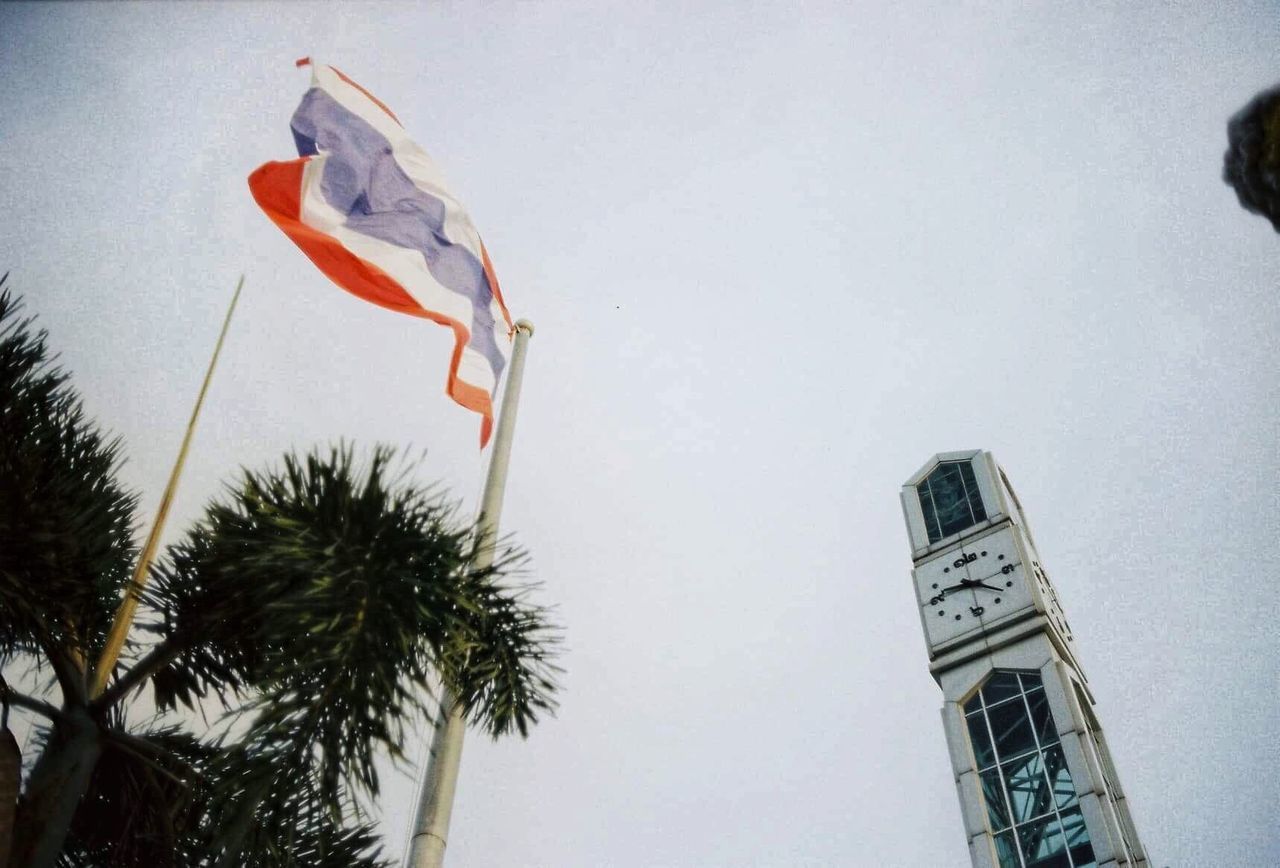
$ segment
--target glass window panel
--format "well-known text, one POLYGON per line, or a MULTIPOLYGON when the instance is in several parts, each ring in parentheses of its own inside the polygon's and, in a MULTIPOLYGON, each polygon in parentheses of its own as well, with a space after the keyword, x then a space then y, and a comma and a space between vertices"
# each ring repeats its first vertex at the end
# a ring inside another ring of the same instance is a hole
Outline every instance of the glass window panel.
POLYGON ((1022 868, 1017 852, 1012 830, 995 836, 996 851, 1000 868, 1022 868))
POLYGON ((939 541, 942 537, 935 512, 932 498, 929 492, 928 479, 924 482, 917 486, 918 496, 930 543, 939 541))
POLYGON ((981 711, 981 702, 978 694, 976 694, 969 701, 964 704, 964 710, 966 714, 972 714, 981 711))
POLYGON ((936 519, 939 525, 940 538, 954 534, 976 523, 965 482, 960 469, 963 464, 955 462, 942 464, 925 480, 933 502, 936 519))
POLYGON ((998 769, 991 769, 981 773, 982 788, 984 801, 987 807, 990 827, 995 831, 1007 828, 1012 825, 1009 818, 1008 810, 998 769))
POLYGON ((1022 823, 1049 812, 1053 805, 1053 798, 1048 781, 1045 776, 1041 754, 1033 753, 1022 758, 1006 764, 1001 767, 1008 791, 1012 813, 1015 823, 1022 823))
POLYGON ((1071 810, 1063 812, 1061 816, 1066 845, 1070 852, 1074 865, 1078 868, 1096 868, 1096 860, 1080 809, 1076 808, 1071 810))
POLYGON ((1024 691, 1028 692, 1043 687, 1041 677, 1037 674, 1024 672, 1019 675, 1024 691))
POLYGON ((1050 817, 1046 819, 1031 823, 1018 829, 1019 842, 1027 868, 1071 868, 1061 827, 1056 817, 1050 817))
POLYGON ((1090 861, 1094 858, 1091 848, 1089 836, 1080 809, 1076 807, 1062 812, 1061 817, 1066 844, 1072 851, 1074 860, 1076 850, 1088 847, 1090 861))
POLYGON ((1055 746, 1046 750, 1044 754, 1045 768, 1058 808, 1070 807, 1078 800, 1069 771, 1066 766, 1064 755, 1060 747, 1055 746))
POLYGON ((998 705, 987 710, 998 755, 1002 760, 1015 757, 1036 747, 1024 704, 1018 701, 998 705))
POLYGON ((984 685, 982 691, 985 702, 989 706, 1019 695, 1020 689, 1017 674, 1012 672, 995 672, 984 685))
POLYGON ((979 769, 994 765, 995 757, 987 727, 986 721, 983 715, 979 714, 967 717, 970 739, 979 769))
POLYGON ((967 492, 970 509, 973 515, 974 522, 985 520, 986 516, 971 462, 964 462, 959 465, 962 478, 967 492))
POLYGON ((1040 689, 1028 694, 1027 701, 1030 710, 1032 725, 1042 748, 1052 744, 1056 744, 1059 740, 1049 707, 1047 696, 1044 691, 1040 689))

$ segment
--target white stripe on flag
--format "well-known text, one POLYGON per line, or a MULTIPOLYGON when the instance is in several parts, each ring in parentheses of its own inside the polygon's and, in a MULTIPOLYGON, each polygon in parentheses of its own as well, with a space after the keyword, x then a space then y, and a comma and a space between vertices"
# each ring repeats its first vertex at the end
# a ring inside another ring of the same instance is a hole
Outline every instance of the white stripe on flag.
POLYGON ((312 67, 313 85, 320 87, 344 107, 368 123, 392 145, 393 157, 416 187, 441 201, 445 205, 444 234, 449 241, 462 244, 478 254, 480 247, 480 238, 466 211, 448 190, 442 173, 437 164, 424 149, 407 134, 403 127, 399 124, 361 90, 345 81, 330 66, 317 64, 312 67))
MULTIPOLYGON (((355 255, 377 266, 405 289, 422 308, 442 314, 459 322, 470 332, 474 310, 470 299, 449 289, 432 276, 421 252, 389 243, 348 228, 344 222, 345 217, 324 199, 320 186, 326 156, 321 155, 310 160, 305 167, 300 217, 304 223, 334 238, 355 255)), ((459 378, 492 394, 496 381, 489 362, 484 356, 466 348, 459 364, 459 378)), ((494 302, 490 308, 494 311, 498 348, 509 359, 510 346, 500 308, 494 302)))

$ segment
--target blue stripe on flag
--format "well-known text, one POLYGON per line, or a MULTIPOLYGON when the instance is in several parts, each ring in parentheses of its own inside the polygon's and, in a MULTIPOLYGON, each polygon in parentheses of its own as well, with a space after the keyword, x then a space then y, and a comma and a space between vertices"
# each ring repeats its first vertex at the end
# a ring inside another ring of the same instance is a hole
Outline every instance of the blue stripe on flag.
POLYGON ((446 209, 443 202, 416 187, 394 158, 390 142, 368 123, 344 107, 323 90, 314 87, 307 92, 290 122, 301 157, 321 152, 327 155, 321 182, 321 193, 329 204, 347 217, 345 225, 363 234, 421 253, 432 276, 443 286, 471 300, 473 313, 468 345, 489 360, 497 380, 507 363, 495 340, 495 319, 490 307, 493 296, 481 261, 468 249, 447 239, 443 230, 446 209))

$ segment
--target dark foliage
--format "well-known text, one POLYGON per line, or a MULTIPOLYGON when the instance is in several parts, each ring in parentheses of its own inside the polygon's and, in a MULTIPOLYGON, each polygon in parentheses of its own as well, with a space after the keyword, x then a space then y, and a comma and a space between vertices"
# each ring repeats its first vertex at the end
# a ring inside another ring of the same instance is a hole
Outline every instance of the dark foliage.
POLYGON ((232 865, 260 868, 381 868, 391 864, 380 858, 378 837, 373 826, 329 813, 309 791, 306 778, 258 805, 241 820, 245 834, 229 853, 228 831, 233 828, 244 805, 245 790, 260 778, 261 769, 242 749, 203 742, 175 725, 140 733, 127 744, 111 741, 97 765, 89 792, 83 798, 61 863, 64 868, 175 868, 214 864, 223 856, 232 865))
POLYGON ((1259 93, 1228 121, 1228 147, 1224 156, 1223 178, 1236 192, 1241 206, 1249 211, 1266 217, 1280 233, 1280 85, 1259 93))
POLYGON ((99 865, 171 868, 199 863, 198 839, 193 833, 200 826, 200 803, 206 788, 202 773, 218 750, 175 726, 136 733, 128 745, 111 738, 96 765, 88 790, 81 800, 64 853, 64 865, 99 865))
POLYGON ((115 476, 121 462, 119 439, 108 439, 84 414, 81 401, 48 353, 45 331, 33 331, 30 319, 21 318, 21 306, 0 281, 0 605, 0 655, 6 659, 17 653, 55 650, 87 656, 102 644, 118 594, 129 578, 135 555, 132 533, 137 497, 119 484, 115 476))
POLYGON ((473 532, 444 500, 394 471, 392 450, 377 448, 364 469, 356 468, 350 448, 285 458, 282 469, 246 473, 227 499, 211 504, 204 520, 174 547, 156 576, 146 600, 160 615, 161 648, 174 648, 173 660, 152 678, 158 706, 168 709, 211 691, 226 697, 249 692, 255 717, 244 743, 279 761, 279 774, 292 775, 300 765, 313 765, 325 800, 335 800, 344 781, 363 793, 376 794, 378 783, 372 760, 379 750, 399 757, 404 722, 418 712, 436 671, 456 680, 474 718, 496 736, 515 729, 524 734, 539 712, 551 708, 552 670, 546 659, 554 641, 543 610, 525 601, 526 590, 507 579, 523 556, 508 550, 492 567, 476 568, 473 532))

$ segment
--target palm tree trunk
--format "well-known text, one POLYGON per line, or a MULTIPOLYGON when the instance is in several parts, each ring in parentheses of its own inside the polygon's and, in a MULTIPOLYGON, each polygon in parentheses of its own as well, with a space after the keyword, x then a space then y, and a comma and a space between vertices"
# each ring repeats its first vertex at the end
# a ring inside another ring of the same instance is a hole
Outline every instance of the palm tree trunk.
POLYGON ((102 749, 99 727, 84 707, 70 707, 63 718, 57 722, 49 744, 35 766, 18 809, 15 838, 9 868, 53 868, 63 848, 81 798, 86 790, 102 749))
POLYGON ((7 866, 14 833, 16 808, 21 779, 21 751, 11 731, 6 726, 0 732, 0 868, 7 866))

